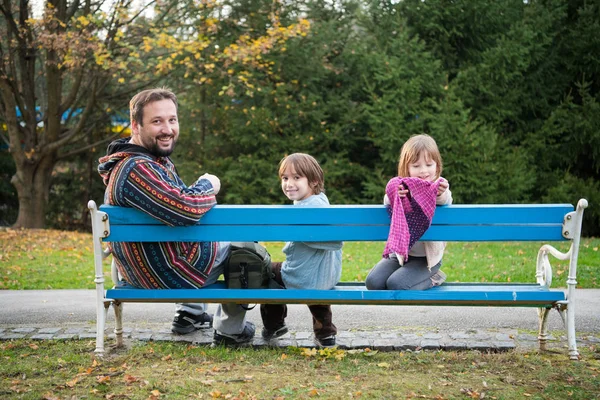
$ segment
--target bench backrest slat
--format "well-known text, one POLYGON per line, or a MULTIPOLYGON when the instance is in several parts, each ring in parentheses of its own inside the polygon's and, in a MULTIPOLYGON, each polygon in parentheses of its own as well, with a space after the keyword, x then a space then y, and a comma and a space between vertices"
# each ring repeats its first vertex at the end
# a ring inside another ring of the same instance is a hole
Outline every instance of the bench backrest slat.
MULTIPOLYGON (((159 241, 167 237, 169 241, 381 241, 387 240, 390 220, 386 209, 383 205, 355 206, 336 206, 315 208, 286 206, 228 206, 218 205, 203 217, 198 225, 187 227, 169 227, 141 212, 130 208, 102 206, 100 210, 109 213, 110 235, 103 241, 159 241)), ((421 239, 433 241, 557 241, 566 240, 562 235, 562 224, 565 213, 573 211, 573 206, 566 204, 550 205, 457 205, 438 207, 432 225, 421 239)))
MULTIPOLYGON (((272 225, 286 224, 293 225, 323 225, 330 224, 389 225, 390 220, 386 207, 382 205, 338 205, 327 207, 297 207, 290 205, 279 206, 251 205, 217 205, 201 219, 201 225, 259 225, 263 224, 272 225)), ((453 225, 472 224, 510 224, 514 223, 537 224, 560 224, 565 214, 574 210, 571 204, 555 204, 551 205, 454 205, 437 207, 432 224, 449 224, 453 225)), ((164 224, 157 220, 132 208, 108 206, 102 205, 99 210, 109 213, 111 225, 128 224, 164 224)))
MULTIPOLYGON (((161 238, 169 238, 169 241, 305 241, 386 241, 389 233, 389 226, 319 226, 263 225, 259 226, 237 225, 218 226, 214 225, 175 228, 158 225, 145 226, 141 225, 126 226, 122 225, 111 226, 111 233, 109 239, 104 241, 133 241, 140 242, 147 241, 154 242, 161 238)), ((546 226, 504 226, 482 225, 475 226, 471 225, 449 226, 432 226, 420 240, 427 241, 563 241, 561 226, 550 225, 546 226)))

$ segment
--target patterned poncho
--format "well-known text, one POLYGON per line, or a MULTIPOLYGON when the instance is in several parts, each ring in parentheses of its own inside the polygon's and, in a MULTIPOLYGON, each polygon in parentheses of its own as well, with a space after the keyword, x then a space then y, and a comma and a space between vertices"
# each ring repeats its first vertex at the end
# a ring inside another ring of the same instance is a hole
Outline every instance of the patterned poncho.
POLYGON ((396 253, 403 261, 407 260, 409 250, 423 235, 430 225, 436 208, 436 198, 439 181, 430 182, 417 178, 403 178, 397 177, 390 180, 386 187, 386 193, 390 202, 388 210, 391 218, 390 229, 387 242, 383 254, 383 258, 388 258, 390 253, 396 253), (397 191, 400 185, 409 190, 409 194, 401 199, 397 191))
MULTIPOLYGON (((100 159, 98 170, 106 186, 104 204, 136 208, 171 226, 181 226, 192 225, 198 222, 202 216, 216 204, 213 186, 207 179, 198 179, 192 186, 186 186, 178 175, 171 160, 166 157, 156 157, 140 146, 130 144, 126 137, 109 144, 108 154, 100 159)), ((217 243, 213 242, 117 242, 111 243, 110 248, 121 276, 130 285, 141 288, 198 288, 203 286, 213 266, 217 252, 217 243)))

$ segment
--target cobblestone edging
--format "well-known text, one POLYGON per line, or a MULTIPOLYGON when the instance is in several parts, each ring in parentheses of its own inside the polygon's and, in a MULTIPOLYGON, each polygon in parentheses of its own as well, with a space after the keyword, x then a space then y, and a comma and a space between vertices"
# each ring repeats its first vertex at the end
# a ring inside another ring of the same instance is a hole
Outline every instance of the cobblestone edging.
MULTIPOLYGON (((513 331, 493 332, 474 330, 473 331, 451 332, 361 331, 340 331, 337 336, 337 346, 342 349, 358 349, 369 348, 380 351, 431 350, 454 350, 507 351, 519 348, 538 348, 537 336, 513 331)), ((12 328, 0 328, 0 340, 24 339, 39 340, 96 340, 95 327, 41 327, 16 327, 12 328)), ((201 345, 212 345, 213 329, 200 330, 187 335, 175 335, 170 332, 170 326, 158 326, 160 327, 124 328, 124 338, 132 340, 147 341, 178 341, 201 345)), ((311 332, 291 332, 276 340, 267 343, 258 334, 252 343, 253 347, 314 347, 313 336, 311 332)), ((548 348, 566 348, 566 338, 549 336, 548 341, 548 348)), ((579 345, 600 343, 600 337, 584 336, 577 339, 579 345)), ((107 335, 109 342, 115 337, 111 330, 107 335)))

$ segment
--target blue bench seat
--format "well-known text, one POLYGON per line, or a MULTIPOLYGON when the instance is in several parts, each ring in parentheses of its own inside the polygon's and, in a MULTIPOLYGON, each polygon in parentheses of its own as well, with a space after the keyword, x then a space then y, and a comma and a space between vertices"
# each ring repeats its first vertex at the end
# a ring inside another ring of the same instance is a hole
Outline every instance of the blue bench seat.
POLYGON ((546 286, 535 284, 492 284, 445 283, 441 286, 424 291, 415 291, 367 290, 363 283, 344 282, 330 290, 270 289, 227 289, 224 282, 218 282, 202 289, 138 289, 130 287, 117 287, 107 290, 106 297, 117 299, 122 302, 205 302, 210 303, 235 302, 267 304, 272 303, 295 304, 360 304, 397 305, 492 306, 551 307, 558 302, 566 300, 565 292, 557 290, 551 290, 546 286))

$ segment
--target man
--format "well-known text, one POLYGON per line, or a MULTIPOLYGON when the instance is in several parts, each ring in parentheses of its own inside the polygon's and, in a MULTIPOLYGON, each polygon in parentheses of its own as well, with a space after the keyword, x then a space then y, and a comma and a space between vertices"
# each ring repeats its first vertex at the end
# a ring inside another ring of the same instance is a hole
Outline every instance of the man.
MULTIPOLYGON (((130 103, 131 137, 116 140, 108 146, 107 155, 100 159, 99 172, 106 186, 104 204, 136 208, 171 226, 193 225, 216 204, 216 197, 220 188, 220 180, 214 175, 204 174, 189 187, 179 177, 169 156, 173 151, 179 135, 179 127, 177 115, 177 97, 168 89, 149 89, 134 95, 130 103)), ((130 285, 141 288, 199 288, 214 283, 225 268, 225 262, 229 254, 229 242, 174 242, 164 243, 139 243, 112 243, 111 250, 121 277, 130 285)), ((254 324, 246 321, 245 309, 235 304, 224 304, 219 306, 214 319, 214 340, 216 344, 235 345, 251 342, 255 332, 254 324)), ((172 327, 173 332, 181 334, 190 333, 197 329, 210 326, 213 318, 205 312, 206 304, 178 304, 172 327)))

